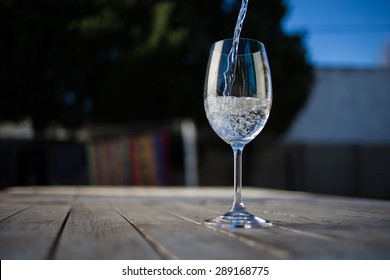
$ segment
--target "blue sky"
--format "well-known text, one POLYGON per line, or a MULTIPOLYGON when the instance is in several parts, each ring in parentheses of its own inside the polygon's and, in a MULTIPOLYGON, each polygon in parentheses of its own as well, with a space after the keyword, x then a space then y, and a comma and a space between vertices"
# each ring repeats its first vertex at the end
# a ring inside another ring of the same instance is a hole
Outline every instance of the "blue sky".
POLYGON ((306 31, 305 43, 307 47, 310 61, 317 66, 364 67, 374 67, 383 64, 385 53, 385 45, 390 45, 390 0, 285 0, 289 7, 288 14, 284 20, 284 29, 288 32, 306 31))

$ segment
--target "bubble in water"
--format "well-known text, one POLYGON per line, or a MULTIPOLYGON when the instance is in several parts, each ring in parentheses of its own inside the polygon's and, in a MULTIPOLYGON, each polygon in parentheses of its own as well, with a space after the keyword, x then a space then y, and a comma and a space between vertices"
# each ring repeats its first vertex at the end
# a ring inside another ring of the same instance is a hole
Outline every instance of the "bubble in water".
POLYGON ((265 125, 269 115, 270 106, 270 102, 265 102, 257 98, 245 97, 219 96, 209 96, 205 101, 205 107, 208 120, 215 132, 224 140, 229 143, 236 142, 240 142, 247 143, 257 136, 265 125))

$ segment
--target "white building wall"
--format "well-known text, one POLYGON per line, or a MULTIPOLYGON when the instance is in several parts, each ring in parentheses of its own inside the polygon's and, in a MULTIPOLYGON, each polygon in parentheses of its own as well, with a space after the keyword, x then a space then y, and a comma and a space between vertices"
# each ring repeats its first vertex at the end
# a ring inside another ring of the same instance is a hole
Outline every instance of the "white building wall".
POLYGON ((288 142, 311 143, 352 143, 359 144, 390 143, 390 69, 315 69, 316 78, 312 93, 305 106, 295 120, 286 135, 284 139, 288 142))

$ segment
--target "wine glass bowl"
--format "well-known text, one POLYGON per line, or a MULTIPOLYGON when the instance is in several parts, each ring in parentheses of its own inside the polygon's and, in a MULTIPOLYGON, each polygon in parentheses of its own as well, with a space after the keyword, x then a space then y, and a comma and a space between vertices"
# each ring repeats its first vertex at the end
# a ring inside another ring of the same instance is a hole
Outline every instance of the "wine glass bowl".
POLYGON ((232 147, 234 155, 234 200, 231 209, 223 215, 205 221, 206 224, 219 227, 235 227, 251 228, 268 227, 272 225, 270 222, 250 214, 246 209, 241 199, 242 179, 242 152, 245 146, 259 134, 267 122, 270 112, 272 101, 272 91, 270 70, 264 45, 259 41, 248 39, 239 39, 235 46, 232 38, 216 42, 212 45, 206 73, 204 92, 204 105, 208 121, 217 135, 232 147))

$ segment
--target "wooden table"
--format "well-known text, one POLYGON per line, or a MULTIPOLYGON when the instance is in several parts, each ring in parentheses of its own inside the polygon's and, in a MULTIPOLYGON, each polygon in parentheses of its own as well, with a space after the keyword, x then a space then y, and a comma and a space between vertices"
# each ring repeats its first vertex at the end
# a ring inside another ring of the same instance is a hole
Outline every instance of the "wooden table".
POLYGON ((274 227, 261 229, 216 229, 205 226, 202 221, 228 210, 232 200, 232 188, 149 188, 75 187, 17 187, 0 191, 0 259, 274 259, 390 259, 390 201, 336 197, 254 188, 244 188, 243 195, 247 207, 253 213, 274 222, 274 227))

